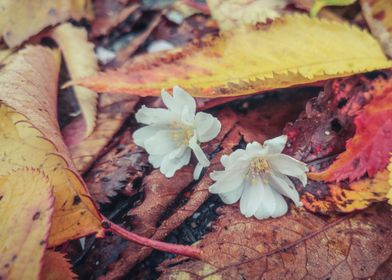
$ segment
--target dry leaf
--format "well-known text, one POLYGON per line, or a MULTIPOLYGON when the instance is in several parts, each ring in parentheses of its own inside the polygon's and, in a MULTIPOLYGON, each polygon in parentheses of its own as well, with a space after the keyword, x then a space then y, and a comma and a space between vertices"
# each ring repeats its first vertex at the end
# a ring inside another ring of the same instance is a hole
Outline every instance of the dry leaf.
POLYGON ((387 166, 389 159, 389 154, 392 150, 392 142, 388 140, 392 138, 392 78, 386 81, 378 83, 372 83, 373 88, 370 92, 372 99, 362 110, 355 118, 354 122, 356 127, 355 135, 346 142, 346 151, 338 155, 334 163, 325 170, 319 173, 313 173, 308 176, 314 180, 335 181, 341 181, 347 179, 351 182, 362 177, 366 172, 369 177, 373 177, 378 171, 382 170, 387 166))
POLYGON ((0 37, 2 36, 6 44, 11 48, 19 45, 31 36, 36 34, 45 28, 67 20, 71 18, 78 20, 84 17, 92 18, 92 7, 91 0, 39 0, 35 1, 23 0, 3 0, 0 4, 0 37))
POLYGON ((262 30, 239 30, 225 37, 206 40, 184 48, 170 52, 163 56, 150 59, 137 58, 134 62, 116 71, 108 71, 97 76, 84 79, 74 82, 97 91, 105 91, 113 93, 124 93, 142 95, 158 95, 162 88, 170 88, 174 85, 179 85, 195 96, 205 97, 233 96, 257 93, 261 91, 312 83, 319 81, 388 67, 392 65, 386 58, 377 42, 368 34, 355 27, 346 24, 309 18, 305 16, 296 14, 274 21, 272 25, 262 30))
POLYGON ((166 262, 163 267, 164 272, 159 279, 299 279, 361 279, 371 277, 382 263, 388 259, 392 252, 391 233, 392 220, 388 210, 384 205, 378 205, 362 212, 341 217, 337 216, 332 218, 320 217, 304 211, 293 209, 286 216, 276 219, 260 220, 245 218, 236 207, 225 206, 221 211, 222 215, 215 224, 214 231, 206 235, 198 244, 203 250, 203 261, 192 260, 184 261, 177 258, 166 262))
POLYGON ((360 0, 361 5, 363 14, 368 24, 373 35, 377 38, 384 49, 385 53, 390 57, 392 57, 392 2, 389 0, 360 0))
POLYGON ((389 185, 390 188, 388 193, 387 196, 389 204, 392 204, 392 156, 390 159, 390 162, 387 169, 389 173, 388 181, 389 185))
MULTIPOLYGON (((75 27, 69 23, 65 23, 53 29, 50 36, 54 39, 61 49, 69 74, 72 79, 76 79, 85 77, 95 75, 98 70, 97 58, 96 58, 94 50, 94 45, 88 41, 86 29, 75 27)), ((97 111, 97 100, 98 96, 96 92, 90 90, 76 85, 73 89, 79 105, 81 113, 84 119, 84 126, 78 131, 73 131, 73 137, 66 137, 68 146, 74 145, 90 135, 94 131, 97 111)))
POLYGON ((54 189, 55 202, 49 239, 49 246, 58 245, 68 240, 96 232, 100 237, 103 233, 101 226, 101 216, 92 201, 81 178, 74 171, 74 167, 61 137, 56 117, 57 79, 59 64, 51 50, 41 47, 27 47, 16 55, 13 60, 0 71, 0 99, 3 104, 0 108, 0 117, 2 124, 0 131, 0 155, 0 176, 16 168, 25 167, 37 168, 43 171, 48 177, 54 189))
POLYGON ((68 261, 63 253, 58 252, 50 250, 47 250, 44 255, 42 263, 43 264, 42 268, 41 277, 42 280, 69 280, 76 279, 77 276, 72 272, 72 266, 68 261))
MULTIPOLYGON (((69 147, 72 158, 77 170, 81 173, 85 172, 97 158, 101 155, 100 152, 104 149, 121 127, 128 116, 133 112, 135 107, 139 100, 139 97, 133 96, 116 96, 108 94, 100 94, 97 116, 97 120, 95 129, 91 135, 77 144, 69 147)), ((63 130, 63 135, 65 139, 65 142, 72 142, 71 140, 67 140, 67 137, 72 137, 72 131, 80 131, 79 126, 83 126, 83 119, 80 118, 73 122, 63 130)))
POLYGON ((51 223, 50 221, 53 211, 53 204, 54 198, 52 194, 52 187, 50 181, 43 173, 33 169, 17 169, 5 175, 0 176, 0 218, 1 222, 0 233, 0 279, 39 279, 41 267, 41 262, 45 249, 51 223))
POLYGON ((240 27, 246 25, 254 25, 258 23, 265 23, 269 19, 274 19, 279 17, 288 3, 288 0, 206 0, 213 17, 219 23, 220 30, 224 31, 240 27))

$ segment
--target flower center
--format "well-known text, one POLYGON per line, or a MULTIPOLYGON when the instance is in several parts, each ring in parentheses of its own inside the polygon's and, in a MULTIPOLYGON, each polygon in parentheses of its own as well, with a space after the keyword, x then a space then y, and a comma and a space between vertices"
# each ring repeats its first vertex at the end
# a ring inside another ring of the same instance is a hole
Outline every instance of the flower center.
POLYGON ((192 138, 194 134, 194 130, 193 127, 179 123, 175 122, 176 123, 172 123, 171 128, 173 129, 172 132, 171 136, 173 140, 174 140, 180 144, 188 144, 190 139, 192 138))
POLYGON ((268 163, 264 158, 258 157, 251 161, 248 172, 246 178, 248 182, 252 185, 257 185, 257 178, 261 176, 262 181, 267 184, 268 182, 267 173, 270 173, 270 167, 268 163))

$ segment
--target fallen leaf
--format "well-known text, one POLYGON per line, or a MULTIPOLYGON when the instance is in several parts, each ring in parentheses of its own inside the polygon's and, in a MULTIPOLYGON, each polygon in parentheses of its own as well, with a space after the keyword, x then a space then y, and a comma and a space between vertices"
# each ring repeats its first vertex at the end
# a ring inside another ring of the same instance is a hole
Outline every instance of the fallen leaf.
POLYGON ((389 183, 390 189, 387 195, 388 200, 389 204, 392 204, 392 156, 390 159, 390 162, 387 169, 389 173, 388 182, 389 183))
POLYGON ((269 19, 274 19, 279 17, 288 3, 288 0, 215 0, 206 0, 214 19, 218 22, 221 31, 228 30, 246 25, 254 25, 258 23, 265 23, 269 19))
POLYGON ((224 206, 221 211, 222 215, 214 225, 214 231, 206 235, 198 244, 203 250, 202 260, 181 260, 177 258, 165 262, 161 268, 163 272, 160 279, 264 279, 354 279, 371 277, 382 263, 388 259, 392 252, 392 245, 389 241, 391 237, 390 228, 392 224, 392 220, 388 210, 385 205, 378 205, 356 214, 329 218, 317 216, 305 211, 293 209, 285 216, 275 219, 260 220, 245 218, 235 206, 224 206))
MULTIPOLYGON (((62 52, 69 74, 72 79, 77 79, 96 74, 98 70, 97 58, 96 58, 94 50, 94 45, 88 41, 86 29, 75 27, 69 23, 65 23, 55 28, 51 31, 50 36, 55 40, 62 52)), ((79 104, 80 110, 84 120, 84 127, 78 132, 73 131, 72 137, 66 137, 68 146, 74 145, 90 135, 94 131, 97 111, 97 100, 98 96, 96 92, 90 90, 79 86, 73 86, 74 92, 79 104)))
POLYGON ((355 118, 354 122, 356 127, 355 135, 346 142, 346 151, 338 155, 337 159, 325 170, 319 173, 315 173, 309 174, 309 178, 316 180, 333 181, 341 181, 347 179, 351 182, 362 177, 366 172, 369 177, 373 177, 377 172, 385 168, 389 159, 389 154, 392 150, 392 142, 388 140, 392 138, 392 78, 379 87, 375 87, 372 93, 372 99, 355 118))
POLYGON ((384 50, 386 54, 390 57, 392 57, 392 2, 388 0, 360 0, 362 11, 367 23, 368 24, 373 35, 378 39, 384 50))
POLYGON ((91 34, 93 37, 97 37, 106 35, 114 28, 119 24, 127 19, 129 15, 130 15, 138 9, 139 9, 140 5, 136 4, 129 4, 130 1, 118 0, 99 0, 94 2, 94 11, 95 17, 92 23, 92 27, 91 34))
MULTIPOLYGON (((139 97, 133 96, 116 96, 104 93, 100 95, 98 107, 96 126, 95 129, 91 135, 75 145, 69 147, 72 159, 78 171, 82 174, 91 166, 114 136, 119 130, 128 116, 132 113, 139 100, 139 97)), ((66 142, 71 142, 71 140, 67 140, 67 136, 72 137, 72 133, 75 131, 80 131, 79 126, 83 126, 83 119, 80 118, 63 129, 63 135, 66 142)))
POLYGON ((59 58, 54 56, 54 52, 47 48, 30 46, 20 51, 9 64, 0 71, 0 84, 2 89, 0 93, 0 117, 2 124, 0 131, 0 155, 0 175, 4 175, 16 168, 27 167, 40 169, 48 176, 53 188, 55 199, 54 210, 48 243, 50 247, 60 244, 65 241, 97 232, 98 236, 102 236, 101 217, 90 197, 82 180, 77 174, 61 137, 56 117, 57 79, 59 68, 59 58))
POLYGON ((97 160, 92 168, 85 176, 86 183, 90 193, 95 202, 101 203, 109 203, 111 198, 115 196, 121 190, 129 196, 136 193, 136 191, 133 187, 134 184, 140 184, 141 181, 149 167, 147 160, 147 155, 144 150, 133 142, 131 131, 127 131, 121 136, 121 140, 115 145, 104 155, 97 160))
POLYGON ((164 56, 156 56, 152 59, 145 59, 141 56, 117 71, 108 71, 99 75, 72 82, 97 91, 104 91, 114 93, 125 93, 137 95, 158 95, 162 88, 170 88, 174 85, 179 85, 196 97, 205 97, 236 96, 256 93, 277 88, 284 88, 296 85, 307 84, 329 79, 377 69, 387 68, 392 65, 386 58, 377 42, 368 34, 354 26, 325 20, 313 19, 302 15, 294 14, 274 21, 270 26, 260 30, 238 30, 224 37, 210 38, 187 47, 169 52, 164 56))
POLYGON ((45 28, 67 20, 71 18, 78 20, 84 17, 91 19, 92 17, 92 5, 91 0, 42 0, 38 1, 20 0, 16 1, 12 0, 3 0, 0 4, 0 34, 7 45, 11 48, 19 45, 31 36, 36 34, 45 28))
POLYGON ((75 279, 78 277, 72 271, 72 267, 66 258, 65 254, 51 250, 47 250, 44 255, 42 263, 43 263, 41 275, 41 279, 46 280, 68 280, 75 279))
POLYGON ((0 279, 39 279, 41 267, 41 262, 45 249, 51 223, 50 221, 53 211, 53 204, 54 198, 52 194, 52 187, 50 182, 46 176, 40 171, 26 168, 17 170, 4 175, 0 176, 0 214, 1 225, 0 230, 0 248, 1 252, 0 257, 0 279))
POLYGON ((321 9, 327 6, 344 6, 353 4, 356 0, 315 0, 313 5, 310 11, 310 15, 313 17, 317 16, 317 15, 321 9))

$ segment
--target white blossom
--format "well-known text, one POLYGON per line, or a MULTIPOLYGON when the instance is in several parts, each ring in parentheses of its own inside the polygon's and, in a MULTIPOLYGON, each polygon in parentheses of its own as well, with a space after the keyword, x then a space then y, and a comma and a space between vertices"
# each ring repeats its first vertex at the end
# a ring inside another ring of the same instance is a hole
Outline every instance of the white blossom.
POLYGON ((221 162, 225 169, 221 171, 214 171, 209 176, 216 182, 209 187, 209 191, 219 195, 226 204, 232 204, 240 200, 240 212, 247 217, 255 216, 258 219, 264 219, 270 217, 276 217, 284 215, 288 209, 287 203, 282 196, 286 196, 294 202, 296 206, 301 206, 299 195, 292 182, 288 176, 297 177, 305 187, 307 180, 307 175, 304 173, 308 171, 307 165, 287 155, 281 153, 285 146, 288 137, 284 135, 279 137, 265 141, 263 145, 257 142, 248 143, 245 149, 238 149, 229 155, 222 156, 221 162))
POLYGON ((160 171, 167 177, 172 177, 176 171, 190 162, 192 150, 195 155, 198 162, 194 172, 194 178, 198 179, 203 167, 207 167, 210 163, 206 156, 200 147, 200 142, 207 142, 215 138, 221 129, 221 125, 218 119, 207 113, 203 112, 196 113, 196 103, 193 97, 180 87, 174 86, 172 95, 162 89, 161 96, 163 101, 167 108, 150 108, 143 106, 136 114, 136 120, 140 123, 147 125, 137 130, 133 133, 134 142, 145 149, 149 153, 148 161, 156 168, 160 168, 160 171))

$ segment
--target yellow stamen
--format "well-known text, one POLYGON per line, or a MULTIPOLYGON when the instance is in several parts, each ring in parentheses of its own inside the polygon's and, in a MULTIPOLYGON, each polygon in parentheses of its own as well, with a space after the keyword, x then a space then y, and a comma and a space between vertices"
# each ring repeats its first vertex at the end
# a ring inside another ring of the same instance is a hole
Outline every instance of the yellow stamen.
POLYGON ((250 184, 254 186, 257 185, 257 177, 261 177, 261 178, 265 184, 268 184, 268 180, 266 174, 270 172, 270 167, 267 161, 267 160, 264 159, 260 157, 253 159, 250 164, 249 170, 247 175, 247 179, 250 184))

